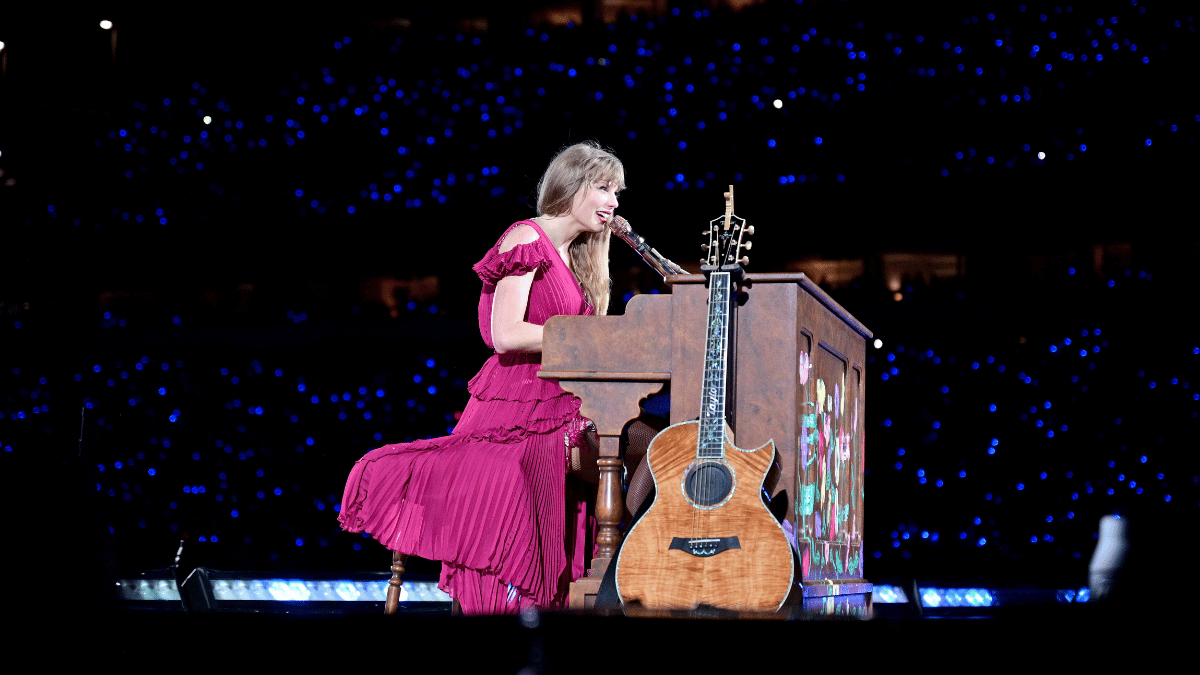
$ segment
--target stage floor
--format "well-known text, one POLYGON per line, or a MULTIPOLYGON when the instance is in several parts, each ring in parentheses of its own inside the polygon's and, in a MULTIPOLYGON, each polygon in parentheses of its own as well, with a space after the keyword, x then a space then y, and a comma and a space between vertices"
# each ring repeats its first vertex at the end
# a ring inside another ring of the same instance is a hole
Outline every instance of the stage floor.
POLYGON ((39 607, 14 618, 20 626, 7 642, 12 655, 27 654, 50 665, 117 663, 149 669, 217 671, 292 665, 314 668, 411 667, 508 673, 607 672, 631 669, 636 672, 821 666, 858 670, 864 666, 977 668, 995 665, 1106 664, 1135 656, 1156 661, 1188 648, 1191 622, 1178 620, 1171 611, 1081 604, 929 610, 919 614, 900 604, 874 605, 870 620, 812 614, 800 621, 640 618, 562 613, 536 613, 523 616, 461 617, 440 613, 380 614, 263 611, 186 616, 183 612, 124 608, 39 607))

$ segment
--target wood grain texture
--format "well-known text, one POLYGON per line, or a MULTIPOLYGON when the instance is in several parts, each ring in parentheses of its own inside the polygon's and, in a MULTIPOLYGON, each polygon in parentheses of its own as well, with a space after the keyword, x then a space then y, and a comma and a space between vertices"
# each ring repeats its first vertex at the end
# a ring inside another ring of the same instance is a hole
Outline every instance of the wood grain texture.
POLYGON ((725 460, 737 475, 733 495, 721 506, 705 510, 697 509, 688 502, 681 487, 685 470, 696 458, 698 422, 683 422, 664 429, 651 444, 646 456, 657 487, 655 501, 628 535, 617 562, 616 583, 622 601, 650 608, 691 609, 702 605, 725 609, 770 611, 780 608, 791 590, 794 570, 792 552, 782 529, 767 509, 760 496, 762 484, 775 454, 772 442, 747 452, 727 442, 725 460), (683 551, 668 549, 674 537, 738 537, 741 546, 710 557, 697 557, 683 551))
POLYGON ((543 346, 542 369, 548 371, 626 372, 648 372, 669 371, 672 328, 672 298, 668 295, 644 294, 635 296, 627 303, 625 315, 613 315, 580 317, 565 315, 550 317, 543 326, 543 346))
MULTIPOLYGON (((787 497, 787 520, 792 524, 804 581, 863 578, 864 489, 866 389, 866 338, 872 334, 802 274, 747 274, 739 288, 745 299, 736 312, 736 349, 730 359, 736 361, 736 397, 731 422, 735 426, 732 441, 751 448, 773 438, 783 474, 771 497, 787 497), (827 397, 818 402, 818 381, 822 381, 827 397), (838 439, 849 437, 849 447, 839 446, 838 439), (838 405, 830 405, 836 392, 838 405)), ((676 330, 674 337, 671 390, 685 393, 700 388, 699 355, 703 337, 696 331, 676 330)), ((671 277, 675 320, 698 326, 707 295, 703 275, 671 277)), ((680 422, 699 415, 699 397, 675 396, 672 400, 672 422, 680 422)))
MULTIPOLYGON (((803 580, 833 582, 863 578, 864 484, 867 340, 872 334, 803 274, 749 274, 738 287, 745 299, 736 312, 730 358, 733 363, 730 421, 734 426, 728 442, 754 448, 772 438, 783 474, 771 496, 785 501, 788 520, 792 526, 803 580), (818 405, 817 384, 823 380, 827 395, 837 389, 839 406, 818 405), (850 437, 849 457, 829 449, 846 450, 837 444, 838 435, 850 437)), ((563 378, 589 381, 576 393, 587 405, 601 433, 602 456, 617 457, 617 436, 649 390, 639 388, 646 383, 664 382, 663 392, 671 395, 670 421, 677 424, 699 417, 706 334, 694 327, 706 325, 708 293, 703 275, 671 275, 671 294, 635 296, 624 316, 591 317, 557 316, 547 323, 542 369, 563 378), (631 386, 610 389, 597 373, 621 373, 610 382, 629 382, 631 386)), ((615 499, 611 480, 601 485, 599 503, 611 503, 615 499)))

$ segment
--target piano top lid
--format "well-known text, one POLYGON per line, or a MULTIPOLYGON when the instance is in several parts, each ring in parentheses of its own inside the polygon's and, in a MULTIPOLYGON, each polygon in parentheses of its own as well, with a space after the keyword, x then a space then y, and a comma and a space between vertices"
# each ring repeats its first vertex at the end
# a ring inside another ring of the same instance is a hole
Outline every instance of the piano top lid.
MULTIPOLYGON (((751 285, 756 282, 771 283, 783 283, 792 282, 797 283, 822 304, 865 338, 873 338, 873 333, 854 317, 814 282, 803 273, 745 273, 742 283, 751 285)), ((701 274, 687 274, 685 275, 668 275, 665 279, 668 284, 704 284, 707 278, 701 274)))

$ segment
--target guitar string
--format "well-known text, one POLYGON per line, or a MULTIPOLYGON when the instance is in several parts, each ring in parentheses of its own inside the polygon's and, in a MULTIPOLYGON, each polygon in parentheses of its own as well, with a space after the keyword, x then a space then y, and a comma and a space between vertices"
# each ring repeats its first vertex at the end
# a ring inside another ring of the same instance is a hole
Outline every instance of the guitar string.
POLYGON ((708 314, 708 330, 706 330, 706 351, 702 418, 699 426, 698 453, 695 482, 697 489, 694 494, 694 498, 699 504, 693 507, 692 538, 702 535, 702 517, 700 505, 707 505, 708 473, 701 468, 707 459, 710 452, 710 439, 713 420, 713 406, 715 402, 715 391, 713 379, 713 365, 715 365, 717 334, 717 316, 720 303, 720 275, 716 273, 710 275, 710 304, 708 314))
MULTIPOLYGON (((719 464, 725 453, 725 396, 728 350, 728 310, 730 279, 729 272, 715 272, 710 275, 710 301, 705 364, 705 387, 698 445, 701 452, 695 469, 700 473, 695 478, 698 482, 696 496, 703 509, 693 506, 692 537, 707 537, 711 530, 713 503, 719 486, 712 483, 720 476, 720 484, 725 485, 724 472, 718 467, 712 471, 700 468, 715 459, 719 464), (703 515, 696 511, 707 511, 703 515)), ((722 261, 714 225, 710 231, 710 246, 717 246, 717 269, 722 261)), ((727 230, 732 214, 732 200, 728 199, 725 220, 727 230)), ((727 491, 732 489, 732 480, 727 491)))
MULTIPOLYGON (((707 357, 705 417, 706 421, 701 427, 701 464, 712 463, 712 459, 720 460, 724 447, 725 367, 724 358, 727 354, 727 323, 728 273, 717 273, 710 276, 711 290, 707 357)), ((704 506, 702 514, 693 513, 693 536, 707 537, 711 532, 712 513, 717 487, 714 483, 720 470, 703 469, 697 477, 699 503, 704 506)))
MULTIPOLYGON (((719 335, 720 273, 715 273, 710 276, 711 290, 710 294, 709 325, 707 340, 706 377, 705 407, 706 421, 702 426, 703 437, 700 446, 702 451, 698 468, 700 472, 697 477, 699 481, 698 500, 701 506, 708 506, 709 472, 701 468, 709 459, 711 452, 711 438, 715 412, 717 391, 714 379, 719 335)), ((701 522, 700 531, 692 533, 701 537, 705 535, 706 513, 698 513, 696 519, 701 522)), ((705 510, 698 507, 697 511, 705 510)))
MULTIPOLYGON (((705 439, 706 462, 712 463, 723 454, 725 419, 725 379, 727 335, 727 310, 729 273, 716 272, 709 277, 713 287, 710 325, 713 333, 712 356, 710 360, 712 370, 710 386, 710 394, 713 405, 709 415, 708 432, 705 439)), ((702 524, 700 536, 706 538, 711 534, 711 526, 717 487, 714 483, 720 471, 705 469, 702 477, 703 504, 707 507, 701 517, 702 524)), ((732 204, 727 203, 726 231, 729 223, 728 214, 732 204)), ((722 259, 718 245, 718 270, 722 259)))
MULTIPOLYGON (((711 453, 711 438, 714 421, 716 392, 713 369, 716 357, 719 325, 720 291, 721 273, 715 272, 710 275, 710 295, 708 325, 706 338, 705 381, 705 421, 701 426, 701 438, 700 447, 702 451, 699 464, 707 462, 711 453)), ((699 481, 698 495, 700 504, 708 506, 709 471, 703 470, 697 477, 699 481)), ((694 523, 699 522, 700 528, 693 527, 693 537, 706 535, 707 513, 696 513, 694 517, 694 523)), ((719 243, 714 236, 713 244, 717 247, 717 264, 719 270, 720 256, 719 243)), ((697 507, 696 512, 705 511, 697 507)))

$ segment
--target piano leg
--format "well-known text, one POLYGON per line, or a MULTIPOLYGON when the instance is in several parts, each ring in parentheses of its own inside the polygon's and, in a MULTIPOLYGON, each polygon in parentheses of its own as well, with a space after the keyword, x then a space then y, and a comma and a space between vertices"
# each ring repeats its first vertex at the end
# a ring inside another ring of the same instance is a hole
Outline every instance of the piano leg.
POLYGON ((597 524, 595 555, 586 576, 572 583, 569 592, 569 608, 577 610, 590 609, 593 605, 601 582, 621 538, 619 527, 625 509, 621 479, 623 463, 619 455, 619 436, 600 436, 599 457, 597 461, 599 476, 595 513, 597 524))
MULTIPOLYGON (((621 520, 627 515, 627 501, 622 486, 624 463, 621 458, 620 447, 620 434, 599 436, 599 455, 597 462, 599 477, 595 514, 597 523, 596 544, 596 553, 586 577, 570 584, 570 608, 579 610, 590 609, 594 604, 600 585, 622 536, 620 529, 621 520)), ((651 441, 659 431, 667 425, 667 420, 647 417, 629 426, 629 441, 627 449, 627 457, 633 466, 644 462, 645 453, 651 441)), ((640 493, 642 498, 646 497, 653 486, 652 481, 640 493)))
POLYGON ((600 436, 600 456, 597 460, 599 472, 599 481, 596 505, 597 532, 596 537, 597 546, 596 557, 607 559, 612 557, 621 538, 619 526, 624 513, 624 501, 621 481, 623 464, 619 454, 619 436, 600 436))

